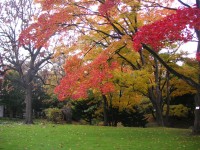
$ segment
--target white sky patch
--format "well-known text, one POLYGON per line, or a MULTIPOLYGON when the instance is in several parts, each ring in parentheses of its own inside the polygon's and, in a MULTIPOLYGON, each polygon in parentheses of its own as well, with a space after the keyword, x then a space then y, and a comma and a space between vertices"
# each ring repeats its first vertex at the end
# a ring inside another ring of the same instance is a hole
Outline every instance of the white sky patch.
POLYGON ((195 42, 188 42, 184 44, 178 49, 185 51, 187 51, 189 53, 188 56, 188 57, 195 58, 196 57, 197 43, 195 42))
MULTIPOLYGON (((195 3, 196 5, 196 0, 183 0, 181 1, 188 5, 193 6, 195 3)), ((178 6, 184 6, 179 2, 177 1, 179 0, 175 0, 174 4, 172 5, 180 7, 178 6)))
MULTIPOLYGON (((189 56, 187 57, 194 58, 196 57, 197 43, 198 42, 187 42, 180 46, 179 51, 186 51, 190 54, 187 55, 189 56)), ((196 4, 196 0, 183 0, 181 1, 190 6, 192 6, 196 4)), ((179 2, 177 1, 179 0, 175 0, 172 6, 176 8, 183 7, 185 6, 183 5, 179 2)), ((194 40, 197 40, 195 37, 194 40)))

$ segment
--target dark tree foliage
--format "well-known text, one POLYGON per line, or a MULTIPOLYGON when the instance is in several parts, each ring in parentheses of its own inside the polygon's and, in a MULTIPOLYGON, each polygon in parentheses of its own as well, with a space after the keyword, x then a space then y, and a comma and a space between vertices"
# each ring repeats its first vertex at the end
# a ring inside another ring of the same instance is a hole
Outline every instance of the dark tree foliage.
POLYGON ((121 112, 120 119, 121 122, 123 126, 128 127, 145 127, 148 122, 146 117, 144 116, 144 112, 141 111, 138 107, 134 106, 133 105, 133 110, 129 110, 125 109, 121 112))
POLYGON ((175 105, 182 104, 186 107, 189 108, 188 117, 188 119, 194 119, 195 101, 194 103, 195 94, 184 94, 186 95, 179 96, 172 98, 171 102, 170 103, 171 105, 175 105))
POLYGON ((25 107, 24 100, 25 94, 23 88, 19 86, 17 82, 15 81, 20 77, 16 74, 17 73, 13 71, 6 74, 2 85, 1 97, 0 104, 5 106, 5 116, 7 117, 14 118, 18 117, 22 118, 23 116, 23 112, 25 107))
POLYGON ((100 104, 100 101, 98 100, 93 99, 95 98, 89 98, 89 99, 78 101, 72 101, 72 111, 73 117, 72 115, 73 120, 78 121, 80 121, 82 119, 84 120, 90 124, 92 124, 92 120, 96 117, 95 114, 95 112, 98 108, 100 104))
POLYGON ((34 80, 35 83, 34 84, 32 92, 33 110, 33 114, 35 118, 39 118, 44 116, 43 110, 46 110, 44 109, 49 108, 49 105, 44 102, 48 101, 50 98, 50 96, 46 93, 44 87, 43 89, 43 85, 40 80, 34 80))

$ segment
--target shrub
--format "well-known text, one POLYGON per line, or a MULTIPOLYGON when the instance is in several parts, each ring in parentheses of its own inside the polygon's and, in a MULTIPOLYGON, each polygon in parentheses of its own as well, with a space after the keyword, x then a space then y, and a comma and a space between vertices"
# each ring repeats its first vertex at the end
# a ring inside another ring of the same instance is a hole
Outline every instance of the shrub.
POLYGON ((63 115, 61 109, 55 108, 47 108, 49 109, 45 109, 45 114, 47 118, 48 121, 51 121, 55 123, 61 123, 59 122, 63 121, 63 115))
POLYGON ((133 107, 133 109, 129 109, 129 110, 124 109, 121 113, 121 117, 120 117, 121 119, 120 120, 123 126, 130 127, 145 127, 148 122, 146 117, 144 116, 144 112, 141 111, 141 109, 140 111, 138 107, 133 107))

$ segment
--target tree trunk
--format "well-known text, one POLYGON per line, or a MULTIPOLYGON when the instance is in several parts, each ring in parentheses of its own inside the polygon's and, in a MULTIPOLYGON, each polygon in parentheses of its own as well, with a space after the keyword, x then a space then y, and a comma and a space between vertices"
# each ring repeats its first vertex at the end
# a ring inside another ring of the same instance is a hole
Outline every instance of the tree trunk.
POLYGON ((25 90, 26 94, 25 99, 26 106, 25 119, 25 124, 33 124, 32 111, 32 87, 30 83, 25 90))
POLYGON ((155 69, 154 73, 156 86, 155 87, 155 92, 151 92, 154 94, 153 98, 155 102, 154 105, 155 105, 156 113, 156 120, 158 125, 160 126, 164 126, 164 124, 162 112, 162 102, 163 104, 162 97, 162 92, 160 88, 159 73, 158 61, 157 58, 154 58, 155 66, 154 64, 155 69))
POLYGON ((164 124, 162 112, 162 101, 159 95, 155 95, 153 91, 153 88, 149 88, 148 93, 149 91, 149 96, 150 100, 152 103, 155 110, 153 111, 155 111, 155 115, 156 121, 158 126, 164 126, 164 124))
POLYGON ((166 80, 167 80, 166 83, 167 81, 166 86, 166 90, 167 94, 166 99, 167 109, 166 107, 165 121, 165 125, 169 126, 169 119, 170 105, 170 99, 171 101, 170 94, 170 87, 169 80, 170 82, 169 76, 169 72, 167 69, 166 80))
MULTIPOLYGON (((194 134, 200 134, 200 88, 198 88, 197 93, 197 95, 195 97, 195 110, 194 114, 195 112, 195 117, 193 131, 194 134)), ((200 52, 200 30, 195 29, 196 35, 198 39, 198 42, 196 54, 199 58, 200 52)), ((199 71, 198 78, 198 83, 200 86, 200 60, 198 63, 198 73, 199 71)), ((200 0, 196 0, 197 9, 198 7, 200 10, 200 0)))
POLYGON ((103 99, 103 108, 104 122, 104 126, 108 126, 108 118, 107 105, 107 99, 105 95, 102 95, 103 99))
POLYGON ((155 111, 156 115, 156 121, 158 125, 159 126, 163 127, 164 125, 163 117, 162 112, 162 105, 160 103, 156 103, 155 105, 156 113, 155 111))
MULTIPOLYGON (((199 81, 197 82, 195 82, 192 78, 185 76, 182 74, 181 74, 168 65, 155 51, 146 45, 144 44, 142 44, 143 48, 147 50, 150 53, 156 58, 157 58, 162 65, 171 73, 175 75, 184 81, 189 85, 197 90, 197 95, 195 99, 195 106, 196 104, 195 112, 195 116, 193 132, 195 134, 200 134, 200 113, 198 108, 200 107, 200 72, 200 61, 198 62, 199 66, 198 75, 199 81)), ((200 51, 200 30, 196 29, 195 30, 197 36, 198 42, 196 54, 198 58, 199 57, 200 51)), ((196 4, 197 8, 200 8, 200 0, 196 0, 196 4)))
POLYGON ((66 122, 70 124, 72 123, 72 110, 71 105, 69 102, 67 105, 63 107, 62 112, 64 116, 66 122))
POLYGON ((13 108, 10 108, 9 113, 9 118, 12 119, 14 118, 14 113, 12 109, 13 108))
POLYGON ((110 126, 115 126, 114 111, 113 113, 114 110, 112 109, 114 109, 112 105, 112 98, 111 96, 109 103, 110 101, 109 110, 109 117, 110 115, 109 119, 110 123, 109 122, 110 126))
POLYGON ((200 90, 195 97, 195 107, 196 105, 195 110, 195 117, 193 131, 194 134, 200 134, 200 90))

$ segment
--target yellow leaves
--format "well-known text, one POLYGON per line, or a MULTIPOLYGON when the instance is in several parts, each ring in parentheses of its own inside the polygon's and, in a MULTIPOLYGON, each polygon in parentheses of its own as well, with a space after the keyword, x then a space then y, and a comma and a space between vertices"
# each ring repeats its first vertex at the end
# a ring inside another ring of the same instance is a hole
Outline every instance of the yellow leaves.
POLYGON ((145 70, 137 70, 125 72, 120 72, 120 70, 118 70, 114 71, 115 80, 119 82, 118 84, 122 86, 126 86, 127 87, 133 91, 144 93, 146 93, 148 88, 151 84, 149 80, 152 78, 152 74, 151 74, 144 69, 145 70))
MULTIPOLYGON (((178 105, 170 105, 170 110, 169 114, 170 116, 183 117, 187 117, 188 115, 189 108, 184 106, 185 105, 180 104, 178 105)), ((163 114, 165 114, 167 108, 165 104, 164 106, 163 110, 163 114)))
POLYGON ((64 54, 66 55, 70 52, 67 51, 67 47, 65 45, 62 45, 58 46, 54 48, 55 52, 54 55, 54 59, 58 58, 59 57, 64 54))
POLYGON ((122 39, 123 43, 126 43, 126 47, 131 50, 133 50, 133 46, 132 37, 128 36, 129 35, 126 35, 122 36, 122 37, 121 41, 122 39))
POLYGON ((174 78, 170 80, 170 84, 173 85, 174 89, 175 88, 177 89, 171 93, 172 98, 173 97, 180 96, 187 94, 192 94, 196 93, 196 90, 190 86, 185 82, 180 79, 179 80, 176 76, 176 78, 174 78))
MULTIPOLYGON (((94 52, 90 53, 92 52, 89 52, 87 54, 86 56, 85 54, 84 61, 90 61, 95 59, 96 57, 97 56, 103 51, 101 47, 96 47, 95 50, 91 50, 94 52)), ((85 52, 89 51, 90 49, 87 48, 90 46, 84 48, 87 50, 85 52)))
MULTIPOLYGON (((172 97, 181 96, 185 94, 195 94, 196 92, 196 90, 190 86, 184 81, 180 79, 176 78, 178 77, 172 77, 170 81, 170 85, 174 85, 172 86, 176 89, 171 95, 172 97)), ((195 81, 199 80, 198 79, 198 70, 195 65, 194 63, 193 66, 191 66, 186 63, 187 64, 183 64, 180 68, 180 66, 176 66, 176 69, 179 73, 184 75, 194 80, 195 81)))
POLYGON ((132 109, 132 106, 136 105, 140 103, 142 99, 142 96, 141 95, 134 92, 131 92, 125 89, 125 90, 122 91, 122 94, 120 98, 119 93, 116 93, 112 95, 112 106, 115 108, 119 108, 119 111, 121 111, 126 108, 128 109, 132 109))

